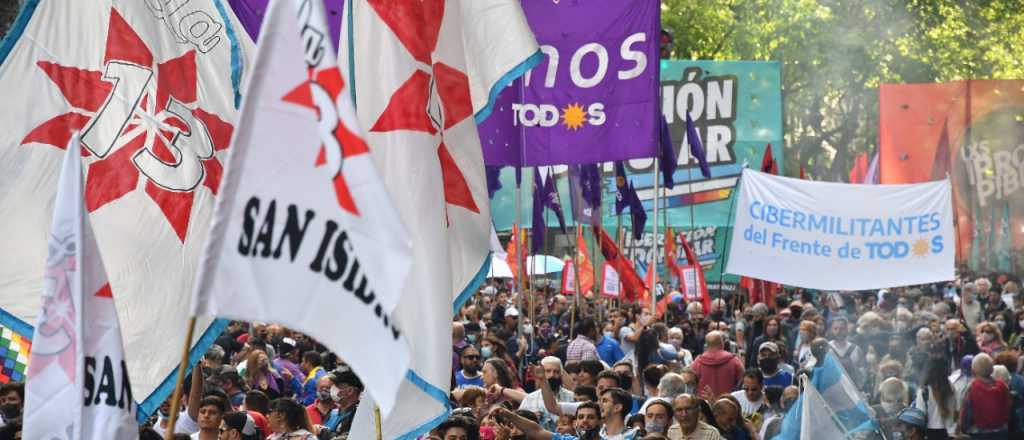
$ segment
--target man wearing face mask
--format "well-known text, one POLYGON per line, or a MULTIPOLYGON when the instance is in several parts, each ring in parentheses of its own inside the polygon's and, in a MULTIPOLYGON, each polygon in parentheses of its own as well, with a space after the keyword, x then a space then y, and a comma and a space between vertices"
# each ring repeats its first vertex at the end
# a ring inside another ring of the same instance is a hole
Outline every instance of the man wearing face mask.
POLYGON ((625 355, 618 341, 615 339, 614 324, 610 323, 606 323, 601 337, 596 346, 599 357, 604 362, 609 365, 613 365, 624 357, 625 355))
POLYGON ((325 432, 335 435, 346 434, 350 431, 360 396, 364 389, 363 385, 358 377, 351 371, 335 371, 327 376, 332 384, 329 393, 337 408, 332 409, 320 435, 323 439, 325 432))
POLYGON ((764 384, 768 386, 774 385, 776 386, 787 387, 793 384, 793 375, 787 371, 783 371, 780 367, 780 349, 776 343, 770 341, 761 344, 757 359, 758 359, 758 367, 762 374, 763 378, 764 384))
POLYGON ((562 386, 562 378, 563 370, 561 360, 553 356, 548 356, 541 360, 541 368, 535 369, 534 374, 537 384, 537 390, 526 395, 518 409, 540 414, 539 423, 545 429, 553 431, 557 420, 557 415, 550 412, 546 409, 544 401, 542 381, 548 385, 547 389, 554 394, 557 403, 568 403, 574 401, 574 393, 562 386))
POLYGON ((336 407, 331 395, 331 389, 334 384, 328 375, 325 375, 316 380, 315 393, 316 397, 313 403, 307 406, 306 408, 310 421, 313 425, 323 425, 324 421, 330 416, 330 412, 336 407))
POLYGON ((10 424, 21 422, 24 402, 24 382, 13 382, 0 386, 0 426, 4 426, 10 424))
POLYGON ((645 410, 644 417, 645 423, 644 428, 645 434, 667 434, 668 429, 671 424, 673 411, 671 405, 668 400, 661 398, 655 398, 648 403, 645 410))

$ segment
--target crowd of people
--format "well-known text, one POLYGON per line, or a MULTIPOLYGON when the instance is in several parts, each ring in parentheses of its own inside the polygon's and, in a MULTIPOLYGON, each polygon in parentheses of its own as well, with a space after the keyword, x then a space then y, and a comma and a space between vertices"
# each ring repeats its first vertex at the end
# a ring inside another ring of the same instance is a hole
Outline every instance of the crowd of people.
POLYGON ((689 439, 770 440, 781 432, 783 419, 801 394, 801 377, 811 377, 829 353, 837 359, 856 387, 878 429, 855 435, 913 439, 977 438, 982 439, 1024 438, 1024 384, 1020 356, 1024 341, 1024 300, 1018 279, 994 274, 987 276, 964 276, 957 282, 868 292, 822 292, 787 290, 766 303, 749 303, 742 294, 714 299, 707 310, 699 303, 674 302, 664 313, 653 314, 648 307, 603 299, 537 294, 516 299, 505 284, 490 284, 462 308, 453 324, 453 415, 430 437, 442 440, 479 439, 689 439))
MULTIPOLYGON (((1024 344, 1024 295, 1016 278, 992 275, 943 284, 867 292, 815 292, 787 289, 767 303, 749 303, 743 294, 716 298, 706 311, 700 302, 672 302, 663 313, 653 314, 648 307, 601 298, 564 296, 542 292, 516 297, 507 284, 494 279, 464 305, 452 322, 452 361, 451 416, 424 437, 431 440, 600 439, 604 440, 679 439, 770 440, 782 431, 783 419, 801 396, 801 377, 812 376, 828 352, 837 358, 869 407, 880 436, 889 439, 934 439, 957 438, 1001 439, 1024 438, 1024 380, 1020 354, 1024 344)), ((364 386, 340 359, 304 334, 276 325, 232 322, 188 377, 173 431, 178 439, 280 440, 347 439, 364 386)), ((16 438, 24 396, 24 384, 14 383, 0 386, 0 440, 16 438)), ((161 439, 171 427, 168 400, 141 429, 140 439, 161 439)))

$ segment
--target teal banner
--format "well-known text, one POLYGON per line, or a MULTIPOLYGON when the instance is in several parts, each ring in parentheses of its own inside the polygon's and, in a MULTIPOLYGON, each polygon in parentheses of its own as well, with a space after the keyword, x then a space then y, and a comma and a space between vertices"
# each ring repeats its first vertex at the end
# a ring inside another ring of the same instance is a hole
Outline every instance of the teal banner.
MULTIPOLYGON (((662 60, 661 65, 661 94, 663 114, 668 122, 679 165, 674 177, 676 184, 673 190, 663 190, 658 222, 661 233, 666 225, 687 236, 705 269, 709 288, 717 290, 720 279, 729 289, 738 279, 720 276, 727 250, 732 203, 740 173, 744 166, 759 169, 766 145, 773 145, 773 155, 783 174, 783 139, 780 64, 776 62, 662 60), (711 178, 704 179, 696 162, 691 158, 685 134, 685 116, 688 111, 702 139, 711 169, 711 178)), ((647 231, 641 239, 624 245, 624 250, 638 261, 649 261, 653 240, 654 158, 626 160, 626 170, 648 212, 647 231)), ((497 231, 509 231, 515 220, 515 177, 512 168, 503 168, 501 175, 502 188, 492 200, 492 213, 497 231)), ((614 214, 614 171, 611 163, 604 163, 603 224, 613 232, 618 225, 628 229, 631 221, 624 211, 621 221, 614 214)), ((530 227, 532 183, 532 169, 524 169, 520 209, 523 227, 530 227)), ((566 166, 552 166, 567 220, 572 219, 566 166)), ((547 225, 557 227, 555 216, 548 215, 547 225)))

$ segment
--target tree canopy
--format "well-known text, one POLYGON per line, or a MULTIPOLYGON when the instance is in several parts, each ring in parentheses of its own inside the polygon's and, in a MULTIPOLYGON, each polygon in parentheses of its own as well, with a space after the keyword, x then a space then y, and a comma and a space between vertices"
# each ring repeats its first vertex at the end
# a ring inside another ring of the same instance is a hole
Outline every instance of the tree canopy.
POLYGON ((817 179, 844 180, 857 154, 876 150, 878 141, 878 86, 882 83, 920 83, 972 79, 1024 79, 1024 17, 1019 0, 701 0, 662 0, 662 24, 674 36, 673 59, 776 60, 782 63, 786 168, 794 175, 802 164, 817 179))

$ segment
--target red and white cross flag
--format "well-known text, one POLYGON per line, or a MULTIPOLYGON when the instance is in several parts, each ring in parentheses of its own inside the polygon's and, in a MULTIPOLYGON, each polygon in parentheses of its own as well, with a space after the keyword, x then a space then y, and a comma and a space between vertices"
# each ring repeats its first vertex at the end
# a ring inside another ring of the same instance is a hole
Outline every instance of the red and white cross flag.
POLYGON ((342 56, 355 91, 358 118, 367 128, 366 139, 388 191, 414 242, 412 267, 404 287, 407 293, 395 312, 413 351, 407 379, 402 384, 397 408, 383 420, 383 438, 414 438, 439 424, 447 410, 451 371, 451 321, 454 309, 477 288, 488 272, 491 248, 490 241, 491 220, 482 149, 477 129, 477 120, 486 117, 499 91, 537 62, 539 49, 518 0, 427 0, 419 1, 353 0, 349 2, 352 28, 342 32, 342 56))
MULTIPOLYGON (((81 131, 85 207, 103 257, 112 290, 117 294, 117 305, 132 384, 141 414, 153 412, 173 390, 173 372, 181 357, 178 349, 153 350, 185 339, 189 311, 188 296, 195 282, 199 254, 206 237, 237 112, 236 107, 254 47, 223 0, 205 1, 135 0, 49 0, 25 2, 17 23, 0 46, 0 85, 6 105, 0 106, 0 243, 11 252, 0 252, 0 308, 28 323, 36 323, 46 255, 47 228, 53 213, 58 174, 72 132, 81 131)), ((202 319, 198 323, 193 354, 198 358, 226 323, 211 325, 212 319, 202 319)))
POLYGON ((200 260, 202 264, 193 302, 194 314, 280 323, 310 335, 344 359, 360 377, 386 415, 392 408, 410 359, 402 325, 392 317, 410 266, 411 243, 382 183, 356 119, 350 92, 338 68, 322 0, 273 0, 265 17, 252 75, 227 163, 222 194, 215 206, 210 238, 200 260))
POLYGON ((138 437, 138 425, 135 420, 136 406, 132 393, 125 360, 120 328, 112 292, 84 205, 79 139, 77 134, 71 138, 61 171, 48 246, 41 311, 34 331, 25 392, 23 438, 30 439, 107 440, 134 439, 138 437))

